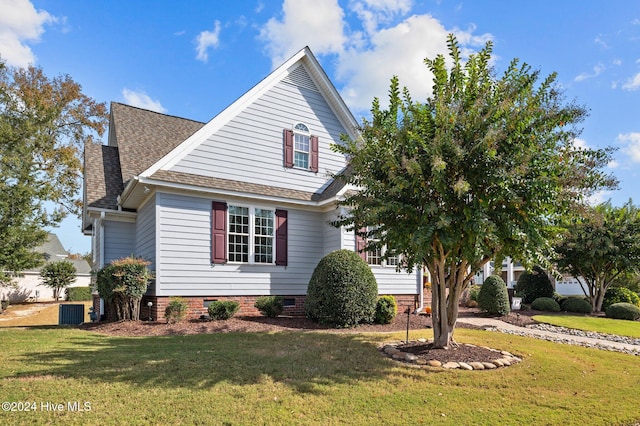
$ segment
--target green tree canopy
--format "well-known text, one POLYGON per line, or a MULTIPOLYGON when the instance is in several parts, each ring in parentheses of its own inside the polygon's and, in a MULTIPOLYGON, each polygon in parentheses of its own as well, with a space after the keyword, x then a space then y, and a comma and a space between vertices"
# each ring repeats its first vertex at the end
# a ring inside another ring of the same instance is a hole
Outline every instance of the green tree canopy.
POLYGON ((598 205, 582 217, 574 220, 568 228, 562 240, 556 247, 558 268, 562 271, 570 274, 579 280, 585 295, 590 299, 594 312, 602 311, 602 302, 607 289, 618 279, 626 275, 640 272, 640 210, 630 199, 623 207, 613 207, 609 202, 598 205))
POLYGON ((56 301, 59 299, 61 290, 72 284, 75 280, 77 271, 73 263, 67 260, 48 263, 42 267, 40 274, 43 282, 42 285, 52 288, 54 292, 54 297, 56 301))
POLYGON ((583 202, 585 196, 596 188, 615 185, 614 179, 599 170, 610 158, 609 150, 578 150, 572 145, 579 132, 576 126, 587 114, 582 106, 564 103, 553 74, 540 81, 538 72, 514 59, 500 78, 494 76, 490 64, 492 49, 491 42, 464 62, 456 39, 451 34, 449 41, 450 62, 442 56, 424 60, 433 77, 433 95, 423 103, 415 102, 406 88, 401 93, 396 76, 391 81, 388 109, 382 109, 377 98, 373 100, 371 120, 364 120, 359 140, 347 140, 333 148, 349 157, 350 166, 340 177, 359 190, 347 195, 342 203, 351 213, 335 222, 366 236, 370 242, 368 249, 387 246, 386 256, 401 254, 406 268, 427 266, 432 280, 432 309, 435 343, 436 347, 447 347, 451 340, 457 317, 458 298, 478 270, 492 258, 515 257, 527 264, 543 263, 543 254, 566 216, 583 202))
POLYGON ((68 213, 79 214, 81 202, 79 196, 82 170, 81 155, 83 143, 104 132, 107 122, 107 110, 105 104, 96 102, 82 93, 80 85, 76 83, 67 75, 51 79, 45 76, 42 69, 31 66, 25 69, 7 67, 0 58, 0 285, 10 283, 11 277, 27 269, 38 266, 44 259, 32 250, 47 239, 44 228, 57 225, 68 213))

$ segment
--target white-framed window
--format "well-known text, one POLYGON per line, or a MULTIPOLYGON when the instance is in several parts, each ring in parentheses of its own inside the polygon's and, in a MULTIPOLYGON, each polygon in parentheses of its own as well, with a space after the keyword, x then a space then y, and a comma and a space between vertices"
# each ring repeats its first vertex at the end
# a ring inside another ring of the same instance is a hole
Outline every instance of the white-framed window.
MULTIPOLYGON (((388 249, 385 245, 384 247, 379 247, 375 249, 369 250, 366 253, 366 259, 368 264, 372 265, 392 267, 396 267, 399 263, 399 256, 395 255, 390 257, 386 260, 383 260, 383 257, 388 249)), ((378 242, 380 239, 372 238, 368 238, 368 241, 373 242, 378 242)), ((369 232, 375 228, 369 227, 367 229, 369 232)))
POLYGON ((275 236, 275 210, 250 206, 230 205, 228 207, 228 258, 231 263, 273 264, 275 256, 274 240, 275 236))
POLYGON ((310 169, 310 132, 308 127, 302 123, 296 123, 293 129, 294 134, 293 153, 293 163, 294 167, 305 169, 310 169))

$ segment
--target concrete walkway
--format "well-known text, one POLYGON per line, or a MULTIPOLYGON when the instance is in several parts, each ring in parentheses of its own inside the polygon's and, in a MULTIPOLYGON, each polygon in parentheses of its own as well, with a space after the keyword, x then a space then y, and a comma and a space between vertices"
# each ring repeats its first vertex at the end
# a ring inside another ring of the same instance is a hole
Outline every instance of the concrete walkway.
POLYGON ((627 353, 632 351, 640 355, 640 345, 631 344, 602 339, 553 332, 531 328, 522 327, 491 318, 467 317, 461 317, 456 321, 484 328, 492 328, 512 334, 524 334, 546 340, 592 347, 604 349, 610 348, 614 350, 627 353))

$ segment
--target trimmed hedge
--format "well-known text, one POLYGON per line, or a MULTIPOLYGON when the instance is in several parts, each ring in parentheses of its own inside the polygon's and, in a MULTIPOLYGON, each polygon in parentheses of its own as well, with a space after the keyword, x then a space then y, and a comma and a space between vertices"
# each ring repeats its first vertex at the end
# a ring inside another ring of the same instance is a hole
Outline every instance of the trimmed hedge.
POLYGON ((568 312, 589 314, 592 313, 592 308, 591 303, 583 298, 575 297, 568 297, 561 302, 560 306, 562 310, 568 312))
POLYGON ((478 307, 490 314, 503 315, 503 316, 509 314, 510 308, 508 293, 506 285, 502 278, 496 275, 490 275, 484 282, 480 289, 477 297, 478 307))
POLYGON ((271 318, 275 318, 282 314, 284 308, 283 304, 284 298, 280 296, 259 296, 254 305, 261 313, 267 317, 271 318))
POLYGON ((525 272, 521 274, 517 281, 515 292, 522 295, 524 303, 532 303, 535 299, 543 297, 552 298, 554 294, 554 288, 546 272, 539 266, 535 266, 531 272, 525 272))
POLYGON ((308 286, 305 302, 305 314, 314 321, 338 327, 354 327, 361 323, 370 323, 374 321, 378 296, 377 282, 368 264, 356 253, 350 250, 342 249, 330 253, 323 258, 315 268, 308 286))
POLYGON ((229 301, 213 301, 209 304, 208 309, 208 314, 212 320, 227 320, 234 316, 240 308, 239 303, 235 301, 227 300, 229 301))
POLYGON ((393 321, 397 314, 397 304, 394 296, 386 295, 378 298, 376 306, 375 321, 378 324, 388 324, 393 321))
POLYGON ((603 299, 602 309, 604 310, 611 305, 617 303, 629 303, 636 306, 640 307, 640 296, 631 290, 627 288, 621 287, 609 287, 606 292, 603 299))
POLYGON ((629 320, 634 321, 640 319, 640 308, 636 306, 629 303, 616 303, 609 306, 605 311, 606 317, 614 319, 618 319, 629 320))
POLYGON ((534 300, 531 305, 532 309, 540 311, 553 312, 560 312, 561 309, 559 304, 551 297, 541 297, 534 300))
POLYGON ((92 300, 92 287, 88 286, 84 287, 69 287, 65 289, 65 301, 88 301, 92 300))

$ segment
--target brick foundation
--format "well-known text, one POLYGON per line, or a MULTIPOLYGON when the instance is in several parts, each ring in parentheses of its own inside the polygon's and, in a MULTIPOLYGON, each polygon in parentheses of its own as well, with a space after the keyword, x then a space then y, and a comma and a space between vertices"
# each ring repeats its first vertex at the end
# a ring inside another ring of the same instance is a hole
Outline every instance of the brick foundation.
MULTIPOLYGON (((232 300, 240 303, 240 309, 236 315, 247 316, 260 316, 261 314, 254 306, 258 296, 247 296, 191 297, 183 296, 188 304, 187 319, 196 319, 203 315, 207 315, 208 311, 205 305, 205 301, 224 300, 232 300)), ((150 318, 154 321, 165 321, 164 312, 169 302, 170 297, 145 296, 142 301, 140 312, 140 320, 147 320, 150 318), (153 304, 150 310, 147 304, 150 300, 153 304)), ((306 296, 302 295, 295 296, 283 296, 284 300, 293 300, 293 305, 284 307, 283 315, 294 316, 304 316, 304 303, 306 296)), ((399 311, 405 311, 406 307, 410 307, 413 312, 418 306, 418 299, 416 295, 393 295, 395 296, 399 311)))

